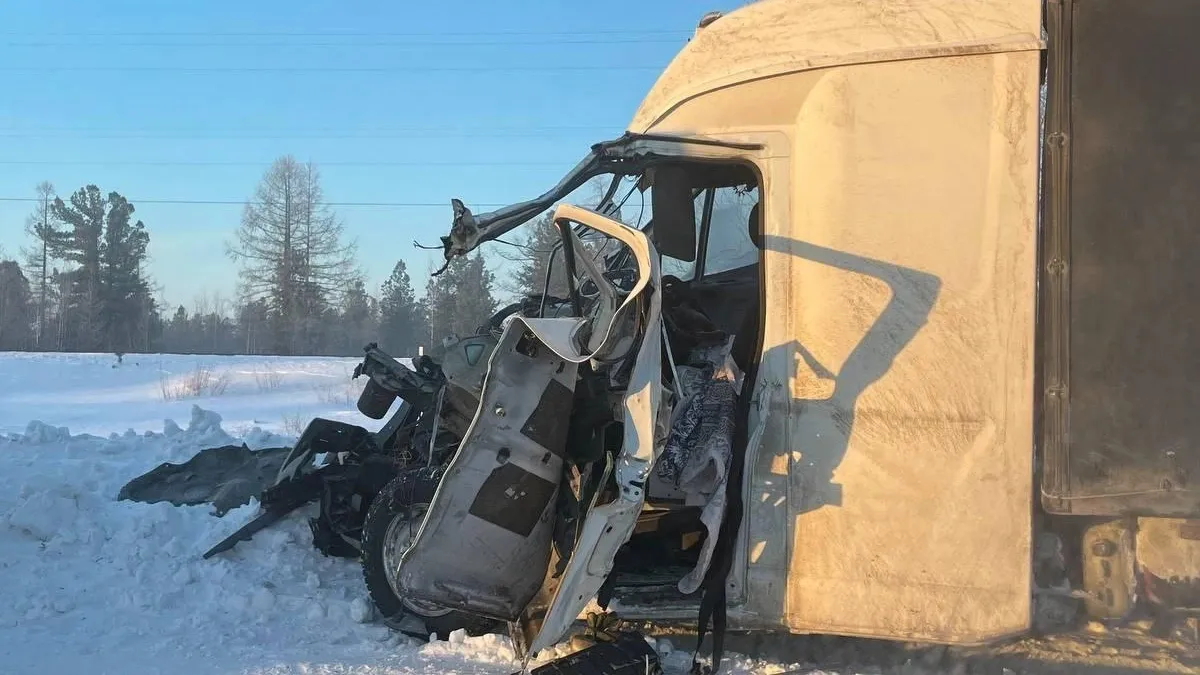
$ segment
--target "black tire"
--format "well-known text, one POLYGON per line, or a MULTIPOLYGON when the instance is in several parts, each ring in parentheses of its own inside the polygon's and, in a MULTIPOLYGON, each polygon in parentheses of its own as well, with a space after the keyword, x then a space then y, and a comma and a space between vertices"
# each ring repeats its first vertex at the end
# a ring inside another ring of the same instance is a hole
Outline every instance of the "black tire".
POLYGON ((427 639, 433 634, 445 641, 454 630, 463 629, 472 637, 494 631, 500 622, 459 611, 437 608, 430 603, 406 600, 398 596, 390 582, 385 561, 385 548, 388 530, 395 523, 398 528, 410 523, 414 533, 437 488, 438 477, 425 469, 405 471, 389 482, 372 501, 363 524, 360 561, 367 590, 376 610, 389 628, 419 639, 427 639))

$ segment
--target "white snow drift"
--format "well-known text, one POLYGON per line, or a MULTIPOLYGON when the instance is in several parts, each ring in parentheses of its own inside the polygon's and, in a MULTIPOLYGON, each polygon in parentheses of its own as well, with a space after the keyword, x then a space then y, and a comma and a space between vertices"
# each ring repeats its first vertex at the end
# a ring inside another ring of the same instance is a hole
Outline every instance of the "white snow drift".
MULTIPOLYGON (((112 355, 0 354, 0 649, 0 672, 15 675, 170 673, 174 675, 308 673, 510 673, 518 668, 506 639, 495 635, 424 644, 396 635, 375 621, 356 562, 323 556, 312 547, 306 520, 313 510, 303 510, 223 555, 202 561, 201 553, 254 515, 254 503, 217 518, 206 508, 115 501, 124 483, 164 462, 184 462, 202 448, 244 442, 251 447, 287 445, 313 415, 341 419, 375 429, 382 423, 362 417, 353 408, 359 385, 349 378, 355 359, 242 357, 126 356, 119 365, 112 355), (215 385, 193 387, 200 372, 215 385)), ((734 672, 781 672, 784 667, 734 658, 734 672)), ((689 654, 670 653, 666 664, 680 673, 689 663, 689 654)))

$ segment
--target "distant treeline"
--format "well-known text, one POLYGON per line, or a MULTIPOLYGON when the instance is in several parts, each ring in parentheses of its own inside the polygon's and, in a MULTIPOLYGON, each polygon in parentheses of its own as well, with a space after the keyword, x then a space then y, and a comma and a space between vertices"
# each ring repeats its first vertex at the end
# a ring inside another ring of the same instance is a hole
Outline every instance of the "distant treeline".
MULTIPOLYGON (((161 306, 145 268, 152 240, 150 227, 134 217, 135 206, 119 193, 88 184, 62 199, 49 182, 37 185, 37 205, 25 224, 29 239, 14 259, 0 255, 0 350, 129 353, 149 352, 283 355, 356 355, 370 341, 399 356, 411 355, 450 334, 468 335, 497 309, 497 279, 480 253, 456 259, 440 276, 429 277, 422 297, 417 297, 405 262, 401 259, 376 294, 367 288, 356 262, 356 243, 345 239, 342 220, 325 204, 316 167, 285 156, 271 164, 247 204, 226 254, 240 266, 237 299, 201 298, 191 308, 161 306)), ((542 218, 515 249, 523 252, 506 257, 515 264, 512 276, 502 285, 512 294, 542 291, 547 253, 556 236, 548 219, 542 218)), ((562 291, 561 271, 555 270, 551 291, 562 291)))

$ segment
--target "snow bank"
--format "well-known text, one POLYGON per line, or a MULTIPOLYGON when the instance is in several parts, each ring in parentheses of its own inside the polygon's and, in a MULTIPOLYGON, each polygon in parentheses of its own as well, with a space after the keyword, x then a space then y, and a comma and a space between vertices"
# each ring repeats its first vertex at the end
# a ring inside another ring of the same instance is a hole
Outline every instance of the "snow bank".
MULTIPOLYGON (((0 664, 4 675, 117 674, 169 673, 173 675, 453 673, 506 674, 518 669, 506 637, 492 636, 423 644, 393 633, 375 620, 356 561, 324 557, 312 547, 307 522, 316 506, 299 512, 227 553, 204 561, 200 555, 255 514, 254 502, 216 519, 207 506, 182 507, 115 501, 123 484, 163 462, 183 462, 203 448, 244 442, 254 448, 288 444, 294 435, 267 420, 279 398, 316 396, 301 383, 267 403, 243 396, 250 413, 225 398, 186 402, 160 400, 153 377, 140 384, 126 372, 138 368, 152 371, 154 357, 129 357, 116 369, 101 355, 0 355, 0 381, 8 384, 0 398, 0 664)), ((336 379, 329 359, 242 359, 228 361, 249 374, 275 366, 336 379)), ((306 399, 301 408, 304 421, 316 415, 359 422, 337 402, 325 405, 306 399)), ((686 672, 689 654, 676 653, 666 656, 675 672, 686 672)), ((734 673, 760 668, 733 656, 734 673)), ((193 357, 173 357, 181 368, 193 357)))
MULTIPOLYGON (((99 672, 97 662, 125 673, 144 672, 127 660, 142 650, 202 664, 173 672, 224 672, 228 664, 293 663, 324 653, 342 654, 352 663, 404 665, 420 673, 425 658, 441 659, 444 653, 439 645, 421 647, 374 622, 357 563, 323 556, 312 547, 306 521, 313 511, 300 512, 224 555, 203 561, 200 554, 255 514, 255 503, 216 519, 206 506, 187 507, 114 501, 122 484, 162 462, 185 460, 201 448, 238 442, 222 428, 220 414, 195 406, 186 429, 168 419, 160 432, 114 434, 108 438, 69 434, 68 430, 35 420, 23 433, 0 439, 0 455, 7 465, 0 475, 0 566, 5 578, 0 605, 0 662, 5 673, 99 672)), ((490 639, 481 641, 485 659, 504 666, 494 672, 511 672, 511 651, 502 657, 490 639)), ((258 440, 271 440, 259 429, 258 440)))
POLYGON ((40 419, 52 425, 69 427, 70 431, 106 435, 115 429, 158 429, 163 417, 185 420, 194 404, 219 414, 226 429, 236 436, 248 436, 256 426, 262 431, 295 437, 308 419, 317 414, 377 429, 382 423, 358 414, 355 403, 363 382, 351 378, 357 358, 316 357, 312 358, 181 355, 127 355, 119 365, 111 354, 0 353, 0 435, 22 433, 28 421, 40 419))

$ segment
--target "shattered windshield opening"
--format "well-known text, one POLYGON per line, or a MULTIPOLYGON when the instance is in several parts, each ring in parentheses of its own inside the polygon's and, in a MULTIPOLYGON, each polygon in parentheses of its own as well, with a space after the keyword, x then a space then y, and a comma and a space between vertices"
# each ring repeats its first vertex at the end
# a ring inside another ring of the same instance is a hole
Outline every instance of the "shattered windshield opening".
POLYGON ((575 305, 576 298, 583 304, 596 291, 583 272, 587 264, 596 265, 623 292, 628 292, 636 275, 628 269, 630 262, 627 249, 611 237, 576 223, 570 226, 570 237, 577 244, 568 252, 563 234, 552 219, 555 207, 564 204, 579 206, 639 230, 649 217, 649 195, 642 188, 642 176, 617 173, 605 173, 593 177, 538 215, 496 242, 505 245, 498 252, 505 259, 519 264, 530 273, 519 275, 525 315, 547 318, 578 316, 584 307, 575 305), (573 298, 572 291, 578 291, 579 297, 573 298))
POLYGON ((495 239, 528 222, 598 175, 614 175, 632 176, 639 175, 653 165, 678 162, 681 154, 675 146, 682 144, 712 145, 745 149, 758 149, 756 145, 729 143, 704 138, 627 134, 619 138, 595 144, 587 155, 553 187, 538 197, 506 206, 491 212, 475 215, 460 199, 452 199, 453 218, 449 234, 440 238, 445 260, 468 253, 483 242, 495 239))

